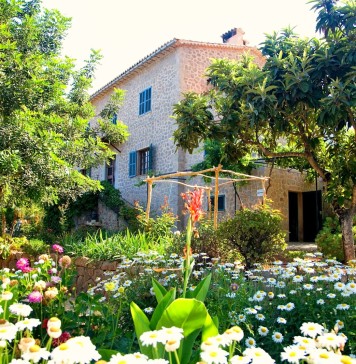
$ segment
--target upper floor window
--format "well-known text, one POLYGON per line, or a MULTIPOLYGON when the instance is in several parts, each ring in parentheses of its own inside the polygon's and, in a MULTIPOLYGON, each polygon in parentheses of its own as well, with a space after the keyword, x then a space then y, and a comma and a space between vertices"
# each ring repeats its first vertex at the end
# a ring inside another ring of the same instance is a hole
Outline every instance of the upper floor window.
POLYGON ((140 93, 139 98, 139 115, 141 115, 151 111, 151 103, 152 87, 149 87, 140 93))

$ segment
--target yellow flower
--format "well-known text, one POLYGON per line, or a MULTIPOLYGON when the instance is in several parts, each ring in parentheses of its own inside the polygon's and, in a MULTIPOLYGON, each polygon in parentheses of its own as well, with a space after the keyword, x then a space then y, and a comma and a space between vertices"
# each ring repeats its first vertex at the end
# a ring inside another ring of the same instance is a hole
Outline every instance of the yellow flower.
POLYGON ((107 282, 109 283, 105 283, 104 287, 105 291, 113 291, 115 288, 115 283, 113 282, 107 282))

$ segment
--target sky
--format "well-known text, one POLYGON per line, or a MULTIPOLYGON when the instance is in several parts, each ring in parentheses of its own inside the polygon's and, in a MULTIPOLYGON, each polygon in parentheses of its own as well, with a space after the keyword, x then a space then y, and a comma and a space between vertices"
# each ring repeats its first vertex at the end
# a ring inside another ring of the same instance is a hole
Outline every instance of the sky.
POLYGON ((245 32, 244 38, 249 41, 249 46, 259 45, 264 39, 264 33, 270 34, 274 31, 279 31, 289 25, 295 27, 295 31, 301 36, 314 37, 316 14, 311 10, 312 5, 305 0, 149 0, 41 0, 44 8, 57 9, 64 15, 72 18, 72 25, 63 44, 63 54, 77 60, 76 64, 80 67, 89 56, 91 49, 100 50, 103 58, 96 72, 91 93, 101 88, 128 68, 173 38, 216 43, 222 43, 221 35, 234 28, 242 28, 245 32))

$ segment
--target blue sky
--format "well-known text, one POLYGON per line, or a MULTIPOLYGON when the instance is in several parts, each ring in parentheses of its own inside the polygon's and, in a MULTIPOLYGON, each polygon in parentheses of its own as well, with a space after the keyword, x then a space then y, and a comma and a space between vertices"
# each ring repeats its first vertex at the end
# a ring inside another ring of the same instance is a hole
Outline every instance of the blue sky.
POLYGON ((264 33, 271 33, 289 25, 296 27, 296 32, 302 36, 315 36, 315 13, 310 10, 312 5, 305 0, 203 0, 99 0, 42 0, 43 6, 47 8, 55 8, 65 15, 72 18, 72 26, 64 43, 63 53, 77 60, 78 65, 88 57, 91 48, 100 49, 104 58, 98 68, 92 90, 94 91, 103 86, 122 72, 166 42, 174 38, 221 43, 221 35, 232 28, 242 28, 245 32, 245 39, 249 40, 250 45, 257 45, 264 40, 264 33))

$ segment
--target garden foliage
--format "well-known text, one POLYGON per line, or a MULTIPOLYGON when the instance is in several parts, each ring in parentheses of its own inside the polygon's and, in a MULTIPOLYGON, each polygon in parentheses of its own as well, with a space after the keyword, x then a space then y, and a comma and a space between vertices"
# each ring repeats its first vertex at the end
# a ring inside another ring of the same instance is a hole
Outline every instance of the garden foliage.
MULTIPOLYGON (((326 218, 323 224, 323 227, 316 237, 315 242, 317 245, 319 251, 323 253, 325 257, 334 258, 340 261, 344 261, 344 253, 342 247, 342 237, 340 225, 338 219, 335 217, 326 217, 326 218)), ((353 232, 354 239, 356 243, 356 219, 354 219, 353 232)))
POLYGON ((256 205, 252 210, 247 208, 237 211, 235 217, 221 223, 218 228, 217 237, 226 250, 233 249, 237 250, 244 259, 244 263, 248 269, 255 263, 261 263, 269 260, 286 248, 285 235, 281 228, 281 222, 282 218, 280 212, 271 208, 268 204, 256 205))

